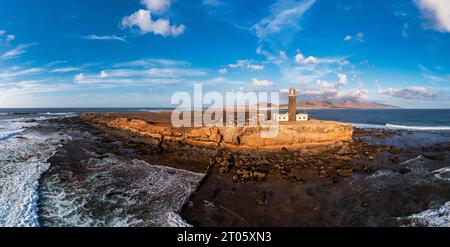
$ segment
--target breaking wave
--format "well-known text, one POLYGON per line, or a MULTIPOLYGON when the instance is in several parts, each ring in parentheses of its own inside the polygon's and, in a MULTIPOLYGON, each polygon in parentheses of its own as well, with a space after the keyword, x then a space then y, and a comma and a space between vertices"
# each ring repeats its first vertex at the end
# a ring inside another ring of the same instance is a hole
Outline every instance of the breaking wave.
POLYGON ((444 167, 444 168, 433 171, 432 172, 436 178, 441 180, 450 181, 450 167, 444 167))
POLYGON ((37 202, 39 197, 37 191, 41 174, 49 168, 47 161, 55 152, 59 145, 61 140, 68 137, 63 135, 55 134, 46 136, 36 133, 28 133, 20 136, 22 138, 12 138, 0 142, 0 206, 0 226, 39 226, 37 202))
POLYGON ((386 128, 386 125, 367 124, 365 124, 353 123, 352 125, 357 128, 362 129, 382 129, 386 128))
POLYGON ((439 208, 435 209, 430 209, 423 212, 406 217, 406 219, 410 222, 407 226, 436 227, 450 227, 450 202, 448 202, 439 208))
POLYGON ((400 130, 421 131, 450 131, 450 126, 411 126, 403 125, 387 124, 383 125, 377 124, 366 124, 355 123, 351 124, 356 128, 363 129, 381 129, 400 130))
POLYGON ((409 130, 426 131, 450 131, 450 126, 412 126, 400 125, 386 124, 386 128, 391 129, 400 129, 409 130))
POLYGON ((94 158, 84 161, 75 173, 70 167, 54 166, 46 173, 40 190, 42 195, 40 203, 41 213, 40 212, 41 221, 44 226, 96 226, 107 227, 130 226, 149 226, 182 227, 189 226, 178 213, 190 196, 197 188, 204 175, 167 167, 151 165, 141 160, 123 160, 109 153, 108 157, 100 159, 94 158))

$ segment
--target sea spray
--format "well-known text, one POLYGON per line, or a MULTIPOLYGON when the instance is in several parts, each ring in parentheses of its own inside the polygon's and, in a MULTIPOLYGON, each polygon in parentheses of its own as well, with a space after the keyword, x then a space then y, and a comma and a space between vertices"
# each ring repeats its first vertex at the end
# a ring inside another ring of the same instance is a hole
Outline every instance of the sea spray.
POLYGON ((62 140, 70 138, 67 136, 56 133, 47 135, 31 132, 23 135, 18 138, 12 138, 0 142, 0 205, 3 205, 0 209, 0 226, 39 226, 37 202, 39 198, 37 190, 40 176, 49 168, 49 164, 46 162, 54 153, 60 144, 62 140))
POLYGON ((109 227, 124 226, 190 226, 177 213, 196 189, 204 175, 163 166, 155 166, 140 160, 126 160, 109 153, 105 158, 91 158, 84 161, 78 167, 54 165, 45 175, 41 189, 42 198, 40 202, 41 214, 41 220, 44 226, 105 226, 109 227))

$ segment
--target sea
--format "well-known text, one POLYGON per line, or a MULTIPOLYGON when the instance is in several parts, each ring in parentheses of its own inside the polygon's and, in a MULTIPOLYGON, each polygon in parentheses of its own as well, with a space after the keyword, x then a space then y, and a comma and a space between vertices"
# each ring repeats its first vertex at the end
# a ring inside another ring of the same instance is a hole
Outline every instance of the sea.
MULTIPOLYGON (((134 187, 114 198, 106 198, 105 195, 117 194, 117 191, 108 191, 103 195, 101 203, 111 203, 116 205, 110 216, 101 215, 101 217, 86 211, 90 201, 100 196, 89 196, 88 181, 76 188, 63 185, 58 176, 48 176, 48 180, 42 180, 43 174, 50 169, 49 160, 65 142, 73 138, 65 132, 43 133, 32 129, 52 118, 74 117, 83 112, 147 112, 172 110, 167 108, 47 108, 45 109, 0 109, 0 227, 5 226, 37 227, 42 226, 190 226, 175 212, 183 205, 179 204, 192 193, 204 175, 176 169, 154 166, 138 160, 125 162, 111 156, 101 160, 91 160, 86 165, 91 169, 101 171, 90 179, 97 181, 94 190, 107 190, 115 187, 111 180, 102 180, 106 177, 121 173, 124 166, 134 173, 145 174, 140 181, 135 181, 134 187), (146 202, 156 211, 145 214, 151 219, 134 218, 126 212, 136 211, 140 207, 132 207, 138 196, 146 195, 146 202), (143 172, 143 166, 151 167, 143 172), (105 167, 113 167, 107 170, 101 170, 105 167), (122 198, 126 194, 130 198, 122 198), (39 191, 41 187, 44 191, 39 191)), ((351 123, 357 128, 373 128, 397 130, 415 134, 424 140, 443 138, 447 141, 450 136, 450 110, 409 110, 402 109, 398 110, 317 110, 307 111, 313 119, 332 120, 351 123)), ((426 211, 416 217, 434 217, 435 211, 426 211)), ((450 219, 447 203, 441 211, 447 212, 447 219, 450 219)), ((439 225, 450 224, 448 220, 439 225)))

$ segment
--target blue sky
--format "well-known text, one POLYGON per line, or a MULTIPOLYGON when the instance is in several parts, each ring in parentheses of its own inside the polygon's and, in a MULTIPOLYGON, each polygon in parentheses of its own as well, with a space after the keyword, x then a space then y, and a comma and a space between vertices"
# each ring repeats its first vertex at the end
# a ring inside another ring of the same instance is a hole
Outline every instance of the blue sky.
POLYGON ((194 83, 203 83, 205 91, 285 91, 292 86, 298 89, 301 99, 349 100, 373 101, 409 108, 450 108, 450 2, 446 0, 269 0, 249 1, 227 0, 63 0, 4 0, 0 9, 0 107, 169 107, 172 94, 179 91, 192 91, 194 83))

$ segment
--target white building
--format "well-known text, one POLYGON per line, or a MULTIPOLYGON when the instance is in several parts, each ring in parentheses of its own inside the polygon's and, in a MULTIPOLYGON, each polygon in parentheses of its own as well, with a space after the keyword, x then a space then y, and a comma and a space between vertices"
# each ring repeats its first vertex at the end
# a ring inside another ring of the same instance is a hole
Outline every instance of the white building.
MULTIPOLYGON (((288 122, 289 120, 289 114, 287 113, 283 114, 275 114, 275 117, 276 121, 281 122, 288 122)), ((299 113, 301 114, 296 114, 296 121, 310 121, 309 114, 303 113, 299 113)))
POLYGON ((299 114, 296 115, 296 120, 299 121, 307 121, 311 120, 309 118, 309 114, 303 113, 299 114))

